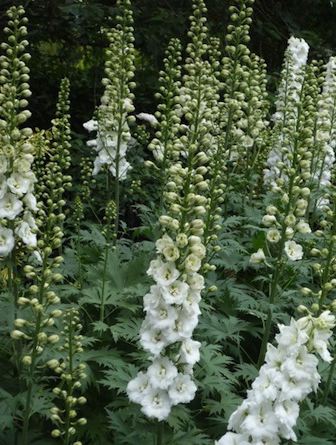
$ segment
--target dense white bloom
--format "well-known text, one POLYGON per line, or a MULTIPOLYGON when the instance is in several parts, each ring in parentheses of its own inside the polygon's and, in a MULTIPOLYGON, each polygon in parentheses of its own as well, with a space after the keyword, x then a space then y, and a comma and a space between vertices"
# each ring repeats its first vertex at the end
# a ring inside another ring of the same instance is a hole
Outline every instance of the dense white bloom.
POLYGON ((182 342, 180 350, 181 357, 180 358, 180 362, 188 364, 193 365, 199 361, 200 359, 200 352, 199 352, 201 345, 201 343, 197 341, 191 339, 187 339, 182 342))
POLYGON ((127 388, 127 393, 130 400, 135 403, 139 403, 141 404, 143 399, 145 395, 147 395, 151 389, 148 376, 142 372, 139 372, 135 378, 128 383, 127 388))
POLYGON ((301 245, 296 243, 295 241, 286 241, 285 246, 285 252, 290 260, 293 261, 301 260, 303 256, 303 249, 301 245))
POLYGON ((171 304, 175 304, 180 305, 184 303, 188 295, 189 285, 179 280, 176 280, 171 284, 162 288, 161 290, 162 294, 162 296, 166 302, 166 303, 171 304))
POLYGON ((296 436, 294 430, 299 413, 299 405, 310 392, 316 391, 320 380, 320 376, 317 369, 319 359, 313 354, 320 354, 325 361, 329 362, 328 342, 332 334, 332 330, 335 325, 335 317, 325 310, 317 319, 311 316, 303 317, 297 321, 292 320, 289 326, 279 325, 279 333, 276 337, 277 347, 268 345, 265 361, 246 398, 230 418, 228 428, 237 432, 225 434, 218 443, 219 445, 234 444, 240 439, 242 444, 246 439, 248 444, 258 445, 263 444, 280 444, 281 438, 296 441, 296 436))
POLYGON ((229 432, 218 441, 215 442, 215 445, 249 445, 248 438, 246 435, 238 434, 230 432, 229 432))
POLYGON ((152 261, 151 266, 147 273, 152 276, 159 285, 164 286, 168 286, 176 281, 180 274, 175 265, 174 262, 162 262, 162 261, 158 264, 156 264, 152 267, 153 262, 152 261))
POLYGON ((37 238, 36 233, 33 233, 31 228, 27 221, 23 221, 16 227, 15 232, 22 241, 28 246, 32 247, 36 247, 37 243, 37 238))
POLYGON ((152 364, 148 367, 147 374, 152 387, 157 388, 163 389, 167 389, 173 382, 178 373, 177 369, 173 363, 166 357, 160 357, 155 359, 152 364))
POLYGON ((6 256, 12 251, 14 247, 15 241, 12 230, 2 227, 0 227, 0 256, 6 256))
POLYGON ((173 405, 176 405, 180 403, 187 403, 194 399, 197 388, 195 384, 192 380, 190 376, 185 374, 178 374, 171 385, 169 386, 168 393, 173 405))
POLYGON ((170 412, 171 408, 171 400, 167 392, 163 390, 151 388, 148 392, 144 397, 141 404, 142 406, 141 411, 147 416, 151 418, 155 418, 160 421, 165 420, 168 416, 170 412))
POLYGON ((141 330, 140 337, 140 342, 145 350, 149 351, 151 353, 156 356, 160 354, 162 350, 166 345, 166 339, 162 330, 151 327, 148 328, 146 323, 144 323, 141 330))
POLYGON ((11 193, 7 193, 1 200, 0 198, 0 218, 4 218, 6 219, 13 220, 22 212, 23 208, 22 200, 21 202, 15 195, 11 193))

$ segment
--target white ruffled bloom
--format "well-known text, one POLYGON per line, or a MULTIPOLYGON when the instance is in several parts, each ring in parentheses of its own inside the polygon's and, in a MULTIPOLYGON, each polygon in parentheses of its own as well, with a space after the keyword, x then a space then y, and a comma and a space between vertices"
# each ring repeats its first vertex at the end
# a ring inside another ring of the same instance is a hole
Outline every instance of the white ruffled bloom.
POLYGON ((158 124, 158 120, 157 119, 154 115, 147 113, 142 112, 142 113, 137 114, 136 117, 140 120, 142 120, 149 123, 150 125, 154 127, 158 124))
POLYGON ((37 238, 36 233, 33 232, 30 226, 27 221, 23 221, 16 227, 15 232, 16 234, 27 246, 32 247, 36 247, 37 245, 37 238))
POLYGON ((250 262, 253 264, 258 264, 263 263, 266 259, 266 257, 264 253, 263 249, 259 248, 257 252, 253 253, 250 258, 250 262))
POLYGON ((15 244, 15 241, 12 230, 2 227, 0 227, 0 256, 4 257, 8 255, 13 249, 15 244))
POLYGON ((291 261, 295 261, 300 260, 303 258, 303 250, 302 246, 294 241, 286 241, 285 244, 285 252, 287 256, 291 261))
POLYGON ((141 403, 142 407, 141 410, 144 414, 150 418, 155 418, 160 421, 165 420, 168 416, 170 412, 171 408, 171 400, 167 392, 163 390, 150 388, 151 389, 144 397, 141 403))
POLYGON ((148 376, 142 372, 139 372, 137 376, 127 384, 127 393, 130 400, 135 403, 142 403, 144 396, 148 395, 151 389, 151 385, 150 385, 148 376))
POLYGON ((185 374, 179 374, 174 380, 172 384, 169 386, 168 393, 173 405, 176 405, 180 403, 188 403, 194 399, 197 388, 195 384, 189 375, 185 374))
POLYGON ((147 374, 152 387, 157 388, 163 389, 167 389, 173 382, 178 373, 177 369, 173 363, 166 357, 160 357, 155 359, 152 364, 148 367, 147 374))
POLYGON ((330 355, 328 349, 328 345, 335 323, 335 318, 329 311, 325 311, 317 319, 310 316, 304 317, 296 321, 291 319, 290 325, 279 325, 279 333, 276 337, 277 347, 268 345, 265 361, 246 398, 229 419, 228 429, 236 431, 226 433, 217 444, 221 445, 240 444, 245 443, 254 445, 267 444, 280 444, 281 439, 296 440, 296 435, 293 429, 299 415, 299 404, 313 391, 317 390, 320 379, 316 354, 320 355, 323 360, 330 362, 330 355))

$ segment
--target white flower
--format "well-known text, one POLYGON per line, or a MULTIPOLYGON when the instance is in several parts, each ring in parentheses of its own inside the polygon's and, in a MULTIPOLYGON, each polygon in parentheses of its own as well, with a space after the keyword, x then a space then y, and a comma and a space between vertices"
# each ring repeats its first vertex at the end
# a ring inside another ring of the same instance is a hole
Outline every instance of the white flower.
POLYGON ((281 237, 279 231, 276 229, 271 229, 267 232, 267 236, 266 237, 269 242, 273 243, 277 243, 279 242, 281 237))
POLYGON ((168 247, 174 246, 175 244, 171 237, 169 235, 165 234, 161 237, 161 238, 157 240, 155 244, 157 249, 158 254, 159 253, 162 253, 165 248, 168 247))
POLYGON ((201 264, 201 260, 197 255, 193 254, 189 254, 185 260, 185 269, 186 271, 192 273, 192 272, 196 272, 200 269, 202 262, 201 264))
POLYGON ((12 251, 14 247, 15 241, 12 230, 2 227, 0 227, 0 256, 6 256, 12 251))
POLYGON ((168 262, 172 262, 176 261, 179 257, 180 256, 179 249, 173 244, 165 247, 162 251, 163 254, 165 258, 168 262))
POLYGON ((241 424, 241 431, 252 436, 254 440, 262 440, 264 441, 271 440, 277 435, 278 429, 278 423, 277 418, 274 413, 270 402, 265 401, 265 402, 261 404, 257 403, 250 403, 247 414, 245 418, 241 424))
POLYGON ((240 434, 229 432, 228 432, 218 441, 215 442, 215 445, 248 445, 251 443, 248 441, 248 437, 240 434))
POLYGON ((301 245, 296 243, 295 241, 286 241, 285 246, 285 252, 290 260, 294 261, 301 260, 303 256, 303 249, 301 245))
POLYGON ((144 372, 139 372, 135 378, 133 379, 128 383, 126 391, 129 398, 132 402, 141 404, 144 397, 144 396, 148 394, 151 389, 151 388, 147 374, 142 373, 144 372))
POLYGON ((189 375, 182 374, 178 374, 171 385, 169 386, 168 393, 173 405, 176 405, 180 403, 188 403, 194 399, 197 388, 195 384, 189 375))
POLYGON ((22 212, 23 208, 22 202, 13 194, 12 193, 8 193, 1 199, 0 200, 0 218, 5 218, 11 220, 15 219, 18 215, 22 212))
POLYGON ((309 339, 308 334, 303 330, 299 329, 298 325, 294 319, 292 318, 289 326, 285 325, 277 325, 280 332, 276 335, 276 339, 279 345, 285 349, 289 353, 293 351, 293 347, 296 352, 300 346, 305 344, 309 339))
POLYGON ((203 275, 202 275, 198 273, 188 274, 188 283, 191 289, 202 291, 200 290, 204 289, 204 285, 205 287, 204 283, 205 281, 203 275))
POLYGON ((147 113, 142 112, 142 113, 137 114, 136 117, 141 120, 148 122, 151 126, 155 127, 158 123, 158 121, 156 117, 154 115, 147 113))
POLYGON ((28 193, 24 196, 23 201, 28 209, 34 212, 38 211, 37 202, 36 198, 32 193, 28 193))
POLYGON ((308 54, 309 50, 309 46, 305 40, 291 36, 288 41, 288 50, 292 56, 295 67, 298 69, 305 65, 307 62, 308 54))
POLYGON ((141 411, 147 416, 151 418, 155 418, 160 421, 164 420, 168 417, 171 410, 171 401, 168 395, 167 391, 162 390, 158 389, 151 389, 149 393, 145 395, 142 401, 142 406, 141 411))
POLYGON ((278 419, 280 423, 279 428, 281 436, 286 439, 296 441, 296 436, 293 430, 293 428, 296 424, 299 413, 299 406, 297 402, 289 400, 284 401, 279 403, 275 403, 274 412, 278 419))
POLYGON ((178 316, 176 309, 172 306, 165 303, 165 302, 161 301, 156 307, 152 307, 148 310, 148 314, 150 318, 150 322, 153 328, 160 329, 162 330, 168 328, 173 328, 176 320, 178 316))
POLYGON ((200 359, 200 352, 199 352, 201 345, 201 343, 197 341, 190 339, 186 339, 181 343, 180 354, 180 362, 188 364, 193 365, 199 361, 200 359))
POLYGON ((171 385, 178 373, 177 369, 171 360, 166 357, 158 357, 153 362, 148 368, 147 374, 150 382, 153 388, 167 389, 171 385))
POLYGON ((168 263, 161 262, 157 268, 155 267, 152 269, 150 268, 147 273, 153 277, 156 282, 162 286, 168 286, 175 282, 179 276, 181 274, 180 273, 173 262, 166 262, 168 263))
POLYGON ((13 173, 7 180, 7 184, 10 190, 13 194, 15 194, 20 197, 27 193, 30 185, 32 181, 28 178, 21 175, 17 173, 13 173))
POLYGON ((188 295, 189 285, 183 282, 184 281, 176 280, 171 284, 162 288, 161 290, 162 296, 166 303, 171 304, 175 304, 180 305, 185 302, 186 299, 188 295))
POLYGON ((16 227, 15 232, 27 246, 34 247, 36 247, 37 243, 37 237, 35 233, 33 233, 30 226, 26 221, 22 221, 19 225, 19 226, 16 227))
POLYGON ((263 249, 258 249, 258 251, 252 254, 250 258, 250 262, 253 264, 258 264, 263 263, 266 259, 263 249))
POLYGON ((88 132, 97 131, 98 129, 98 122, 96 120, 92 119, 83 124, 83 126, 88 132))
POLYGON ((162 350, 166 345, 166 341, 165 337, 163 333, 160 329, 156 329, 149 326, 148 325, 145 320, 141 329, 140 338, 140 342, 144 349, 148 351, 154 355, 160 354, 162 350))
POLYGON ((302 220, 301 220, 297 223, 296 228, 300 234, 301 233, 304 234, 311 233, 311 229, 308 223, 307 223, 302 220))

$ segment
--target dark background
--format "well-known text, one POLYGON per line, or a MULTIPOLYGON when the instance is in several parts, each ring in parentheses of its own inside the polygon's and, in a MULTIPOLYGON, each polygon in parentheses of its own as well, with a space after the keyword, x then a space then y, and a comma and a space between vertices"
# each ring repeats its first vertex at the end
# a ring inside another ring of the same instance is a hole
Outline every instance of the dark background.
MULTIPOLYGON (((31 64, 33 97, 31 101, 32 118, 31 127, 48 128, 54 111, 59 82, 65 74, 70 78, 72 85, 72 113, 73 127, 76 132, 82 132, 82 122, 90 118, 101 93, 100 81, 103 70, 103 50, 105 43, 100 34, 100 27, 113 21, 115 13, 115 0, 28 0, 24 1, 0 0, 0 26, 2 30, 6 20, 5 10, 13 4, 23 4, 30 20, 30 36, 32 59, 31 64)), ((311 58, 326 58, 336 52, 336 4, 329 0, 256 0, 254 22, 252 26, 252 50, 264 57, 268 65, 271 85, 275 83, 288 37, 292 34, 306 39, 311 47, 311 58)), ((174 36, 178 36, 185 42, 188 20, 191 10, 191 0, 133 0, 137 57, 137 80, 136 101, 137 111, 153 111, 155 104, 152 98, 157 86, 158 71, 161 65, 164 50, 169 39, 174 36)), ((209 23, 211 33, 224 38, 227 22, 227 8, 230 2, 226 0, 207 0, 209 23)))

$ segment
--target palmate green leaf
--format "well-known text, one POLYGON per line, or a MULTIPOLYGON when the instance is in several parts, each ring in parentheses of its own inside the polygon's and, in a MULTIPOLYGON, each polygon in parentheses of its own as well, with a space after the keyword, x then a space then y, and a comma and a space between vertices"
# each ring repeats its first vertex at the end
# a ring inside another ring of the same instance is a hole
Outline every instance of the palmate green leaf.
POLYGON ((122 359, 116 360, 112 366, 109 366, 109 369, 103 372, 104 377, 98 382, 110 390, 117 390, 118 394, 123 393, 126 389, 128 382, 138 373, 138 368, 134 365, 126 362, 122 359))
POLYGON ((218 388, 218 382, 225 385, 236 383, 236 379, 229 368, 233 363, 233 359, 230 357, 223 354, 222 348, 218 345, 212 344, 203 345, 201 349, 201 359, 196 369, 196 375, 200 386, 204 389, 216 389, 216 385, 218 388))
POLYGON ((306 436, 304 436, 296 442, 299 445, 335 445, 335 439, 331 439, 331 440, 325 438, 319 437, 310 434, 306 436))
POLYGON ((103 348, 92 350, 85 350, 81 356, 84 362, 91 363, 89 362, 94 362, 103 367, 110 368, 115 368, 115 364, 122 362, 122 355, 116 350, 111 350, 103 347, 103 348))
POLYGON ((132 341, 134 342, 139 336, 140 328, 142 323, 142 319, 133 317, 134 318, 125 316, 125 318, 121 317, 118 317, 117 322, 113 323, 113 324, 110 328, 111 333, 115 342, 121 340, 132 341))
POLYGON ((258 376, 259 372, 256 366, 253 365, 248 363, 243 363, 245 364, 239 364, 236 366, 236 370, 234 374, 236 378, 242 379, 248 384, 253 381, 254 381, 257 376, 258 376))
POLYGON ((183 431, 185 430, 176 431, 172 438, 170 439, 169 444, 174 445, 188 444, 199 445, 213 445, 213 440, 209 438, 206 434, 197 429, 191 429, 193 430, 183 431))
POLYGON ((210 341, 216 344, 230 340, 237 342, 242 338, 241 333, 245 331, 249 331, 249 323, 232 316, 227 317, 223 316, 219 317, 218 315, 211 313, 206 313, 202 316, 199 328, 202 338, 206 338, 210 341))
POLYGON ((301 413, 301 419, 306 422, 311 423, 322 423, 332 428, 336 428, 336 410, 329 406, 319 405, 315 407, 311 401, 308 398, 306 403, 309 409, 305 410, 301 413))

